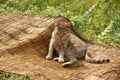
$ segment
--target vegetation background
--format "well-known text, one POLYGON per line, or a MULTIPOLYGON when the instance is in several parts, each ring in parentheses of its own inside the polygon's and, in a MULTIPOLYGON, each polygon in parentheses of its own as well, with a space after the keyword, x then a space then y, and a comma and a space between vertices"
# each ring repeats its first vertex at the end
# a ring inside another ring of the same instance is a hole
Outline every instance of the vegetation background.
POLYGON ((87 39, 99 44, 106 45, 108 45, 120 47, 120 8, 120 0, 0 0, 0 14, 17 14, 15 13, 24 14, 28 14, 42 16, 57 16, 62 15, 68 17, 73 23, 76 30, 83 36, 87 39))

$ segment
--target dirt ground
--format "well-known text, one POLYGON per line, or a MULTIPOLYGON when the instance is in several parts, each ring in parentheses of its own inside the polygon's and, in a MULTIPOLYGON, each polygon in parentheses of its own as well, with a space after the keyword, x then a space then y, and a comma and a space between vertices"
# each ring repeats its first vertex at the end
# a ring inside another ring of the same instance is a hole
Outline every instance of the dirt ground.
POLYGON ((2 14, 0 17, 0 27, 1 33, 0 31, 0 36, 3 34, 11 35, 14 37, 12 37, 8 40, 4 42, 3 39, 6 39, 5 35, 2 40, 0 37, 0 70, 7 72, 23 75, 27 76, 32 80, 120 80, 120 48, 106 47, 98 45, 90 44, 88 48, 88 49, 92 55, 96 58, 108 58, 110 59, 110 63, 100 64, 94 64, 86 62, 83 58, 83 60, 79 60, 75 65, 73 65, 69 68, 62 68, 61 63, 56 62, 51 60, 49 61, 45 59, 45 55, 47 54, 49 38, 52 31, 53 23, 54 23, 53 18, 37 17, 26 15, 5 16, 4 16, 2 14), (8 30, 10 26, 20 28, 21 32, 16 34, 8 31, 7 33, 7 29, 8 30), (20 36, 19 34, 20 34, 26 30, 29 30, 25 32, 28 34, 26 35, 30 35, 30 37, 26 37, 25 35, 20 36), (31 24, 28 26, 32 26, 33 28, 28 27, 23 30, 21 30, 25 24, 26 27, 29 24, 31 24), (32 30, 34 31, 32 33, 28 33, 32 30), (14 40, 11 44, 12 39, 14 39, 14 40), (41 35, 47 35, 45 36, 40 36, 41 35), (38 32, 37 32, 33 30, 37 30, 38 32), (6 30, 5 27, 8 27, 6 30), (18 37, 19 35, 20 37, 20 38, 18 37), (4 25, 4 29, 3 27, 4 25), (42 29, 41 27, 42 25, 42 29), (5 32, 4 30, 5 28, 5 32), (39 36, 38 35, 39 32, 39 36))

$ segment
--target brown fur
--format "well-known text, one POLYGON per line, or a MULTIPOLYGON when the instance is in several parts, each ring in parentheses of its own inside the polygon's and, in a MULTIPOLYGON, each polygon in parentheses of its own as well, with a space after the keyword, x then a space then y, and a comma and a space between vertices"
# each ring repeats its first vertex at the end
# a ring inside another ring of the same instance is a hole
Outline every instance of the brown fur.
POLYGON ((63 67, 66 67, 74 63, 79 59, 85 57, 86 61, 94 63, 98 63, 109 62, 109 59, 95 60, 92 58, 89 52, 87 52, 87 46, 85 42, 83 41, 73 33, 70 30, 68 26, 68 24, 70 24, 70 22, 68 23, 65 19, 65 22, 63 22, 58 18, 57 22, 55 23, 57 23, 55 29, 52 34, 52 36, 50 42, 48 56, 47 54, 46 59, 52 59, 53 53, 54 48, 58 53, 59 55, 60 56, 55 58, 52 60, 56 60, 60 62, 65 62, 63 61, 68 60, 68 62, 63 63, 63 67))
POLYGON ((49 52, 47 56, 46 55, 46 59, 51 59, 52 57, 53 51, 54 49, 58 52, 59 56, 59 62, 64 62, 64 58, 65 50, 67 47, 67 45, 70 39, 69 40, 70 36, 70 31, 65 25, 65 23, 60 23, 56 24, 57 26, 57 28, 56 26, 54 31, 53 31, 49 46, 49 52))
POLYGON ((57 18, 56 16, 56 22, 59 22, 66 23, 66 27, 68 27, 71 31, 72 34, 74 34, 79 38, 86 43, 90 43, 93 44, 95 43, 91 41, 86 39, 78 33, 77 32, 74 28, 70 20, 66 17, 62 16, 58 16, 57 18))

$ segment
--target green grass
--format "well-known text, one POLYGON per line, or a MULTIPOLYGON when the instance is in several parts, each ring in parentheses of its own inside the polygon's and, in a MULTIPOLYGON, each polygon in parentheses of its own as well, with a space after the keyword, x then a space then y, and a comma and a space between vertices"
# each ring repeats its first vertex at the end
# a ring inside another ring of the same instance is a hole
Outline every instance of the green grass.
POLYGON ((111 46, 115 46, 120 47, 120 8, 119 10, 120 4, 119 6, 120 1, 118 0, 49 0, 49 4, 47 6, 46 2, 47 4, 46 0, 0 0, 0 14, 16 14, 14 13, 26 14, 37 15, 42 16, 40 15, 49 16, 57 16, 61 15, 66 16, 72 21, 76 30, 77 31, 83 36, 87 39, 88 39, 99 44, 107 45, 111 46))
POLYGON ((10 73, 6 73, 1 71, 0 74, 0 80, 31 80, 27 77, 23 76, 10 73))

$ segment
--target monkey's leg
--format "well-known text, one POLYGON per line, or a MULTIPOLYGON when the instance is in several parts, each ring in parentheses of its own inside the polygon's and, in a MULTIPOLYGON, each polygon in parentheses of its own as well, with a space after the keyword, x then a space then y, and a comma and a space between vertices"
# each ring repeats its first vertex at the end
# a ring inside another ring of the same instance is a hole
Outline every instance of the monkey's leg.
POLYGON ((51 58, 52 60, 53 53, 53 49, 54 49, 53 45, 54 41, 52 38, 50 41, 48 55, 47 53, 46 59, 50 60, 51 58))

